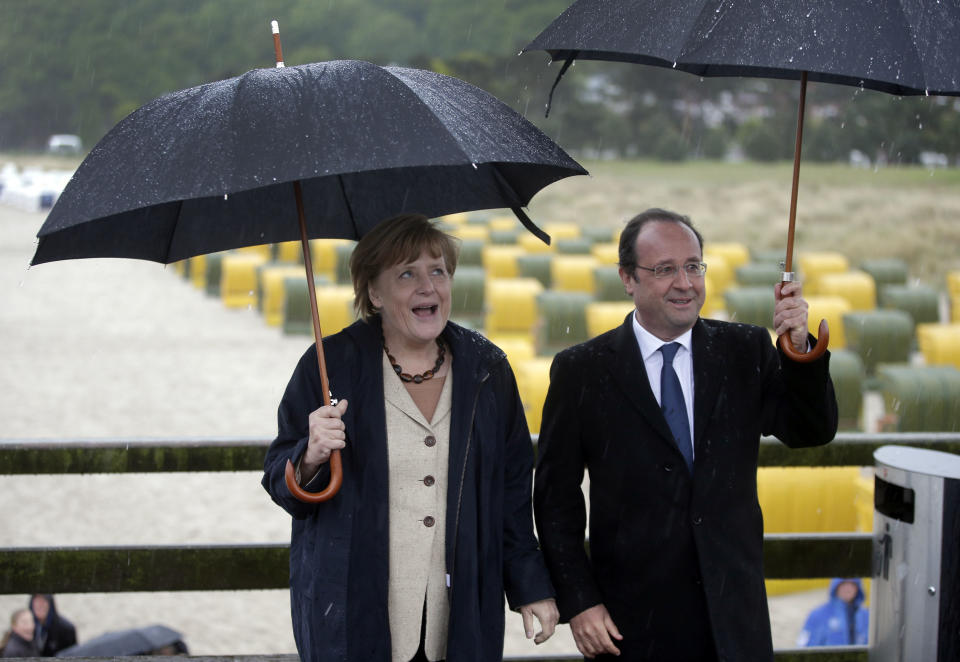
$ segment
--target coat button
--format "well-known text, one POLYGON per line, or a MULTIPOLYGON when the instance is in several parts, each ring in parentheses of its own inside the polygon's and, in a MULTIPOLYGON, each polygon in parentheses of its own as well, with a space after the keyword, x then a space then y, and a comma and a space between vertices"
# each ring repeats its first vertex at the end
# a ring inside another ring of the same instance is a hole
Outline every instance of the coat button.
POLYGON ((663 468, 665 472, 672 472, 673 470, 673 465, 669 463, 663 465, 663 468))
POLYGON ((430 527, 434 526, 435 522, 435 518, 431 516, 427 516, 423 519, 423 523, 425 527, 430 527))
POLYGON ((424 442, 427 447, 432 447, 436 445, 436 439, 434 436, 430 435, 430 436, 425 437, 424 442))
POLYGON ((700 525, 702 522, 702 517, 698 515, 694 517, 693 522, 696 525, 700 525))
POLYGON ((434 485, 435 481, 435 479, 432 475, 428 475, 424 477, 423 482, 427 487, 434 485))

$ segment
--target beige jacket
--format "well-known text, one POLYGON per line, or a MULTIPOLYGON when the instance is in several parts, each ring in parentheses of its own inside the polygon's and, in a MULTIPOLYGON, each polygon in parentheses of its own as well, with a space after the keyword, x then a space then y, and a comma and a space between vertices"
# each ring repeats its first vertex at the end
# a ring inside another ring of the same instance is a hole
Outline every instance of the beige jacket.
POLYGON ((433 419, 427 422, 384 355, 383 366, 389 474, 389 568, 388 607, 393 660, 405 662, 414 656, 419 645, 422 618, 426 599, 425 653, 430 661, 445 658, 449 611, 446 576, 445 545, 446 495, 448 483, 448 462, 453 376, 448 372, 433 419))

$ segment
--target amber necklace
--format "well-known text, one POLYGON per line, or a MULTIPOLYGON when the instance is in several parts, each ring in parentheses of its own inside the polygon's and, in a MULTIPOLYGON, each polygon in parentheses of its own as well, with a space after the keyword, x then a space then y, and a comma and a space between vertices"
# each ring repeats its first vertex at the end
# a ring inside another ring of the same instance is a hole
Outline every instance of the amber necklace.
POLYGON ((405 373, 394 357, 390 353, 384 338, 383 343, 384 350, 391 365, 396 373, 403 382, 411 382, 419 384, 434 377, 441 367, 444 361, 445 352, 445 348, 439 337, 435 339, 438 347, 438 354, 436 362, 432 368, 420 374, 412 375, 405 373))

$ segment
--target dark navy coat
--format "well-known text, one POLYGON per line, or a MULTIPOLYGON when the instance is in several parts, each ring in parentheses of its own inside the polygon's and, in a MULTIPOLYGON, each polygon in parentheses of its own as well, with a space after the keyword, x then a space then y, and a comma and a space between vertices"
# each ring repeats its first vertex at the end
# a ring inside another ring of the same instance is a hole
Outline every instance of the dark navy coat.
MULTIPOLYGON (((286 460, 297 462, 307 446, 307 415, 322 405, 315 346, 309 348, 294 371, 278 410, 278 435, 267 452, 263 484, 274 500, 294 517, 290 555, 290 579, 293 628, 300 657, 306 661, 389 661, 391 648, 387 608, 388 572, 388 476, 380 319, 359 322, 324 340, 324 352, 333 397, 350 402, 344 418, 348 444, 342 452, 344 483, 338 495, 323 504, 307 504, 292 498, 284 482, 286 460)), ((446 658, 449 662, 502 660, 504 624, 504 591, 512 609, 555 595, 533 532, 531 505, 532 446, 514 377, 504 353, 478 334, 449 322, 442 336, 451 348, 453 385, 446 529, 446 565, 450 580, 450 616, 446 658)), ((327 485, 328 466, 316 481, 318 491, 327 485)))

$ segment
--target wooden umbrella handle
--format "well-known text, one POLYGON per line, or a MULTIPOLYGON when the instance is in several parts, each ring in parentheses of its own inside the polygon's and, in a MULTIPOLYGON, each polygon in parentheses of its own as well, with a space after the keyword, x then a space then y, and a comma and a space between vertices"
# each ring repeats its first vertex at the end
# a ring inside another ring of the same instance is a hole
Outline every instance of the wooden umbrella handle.
POLYGON ((334 450, 329 459, 331 475, 328 485, 322 492, 310 492, 303 489, 297 482, 295 469, 289 458, 285 468, 285 482, 291 494, 301 502, 310 503, 321 503, 327 501, 337 494, 342 484, 342 462, 339 450, 334 450))
POLYGON ((821 357, 827 349, 829 340, 829 331, 827 321, 822 318, 818 330, 818 336, 816 345, 808 352, 800 353, 793 347, 789 332, 783 334, 779 336, 780 345, 781 349, 786 356, 795 362, 806 363, 811 362, 821 357))

